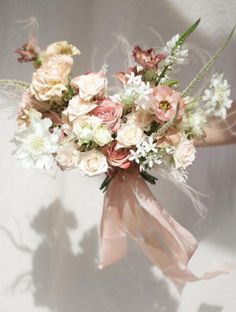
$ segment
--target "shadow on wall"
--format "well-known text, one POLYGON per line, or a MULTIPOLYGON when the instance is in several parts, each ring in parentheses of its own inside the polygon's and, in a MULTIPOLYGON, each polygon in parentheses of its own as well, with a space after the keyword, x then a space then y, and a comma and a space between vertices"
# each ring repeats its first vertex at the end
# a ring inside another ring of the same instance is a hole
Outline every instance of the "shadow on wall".
MULTIPOLYGON (((35 306, 48 306, 52 311, 65 312, 95 312, 117 311, 133 312, 156 311, 175 312, 178 308, 178 302, 170 294, 167 283, 164 279, 159 280, 152 274, 150 263, 145 259, 143 255, 139 255, 139 250, 131 245, 129 257, 121 262, 110 267, 102 271, 98 270, 95 264, 98 249, 97 238, 98 237, 97 228, 93 228, 85 234, 80 244, 83 253, 73 254, 71 246, 68 231, 77 228, 77 222, 73 213, 64 209, 59 201, 56 201, 48 207, 41 210, 32 222, 32 227, 42 238, 41 242, 33 253, 32 260, 32 280, 34 292, 35 306)), ((21 277, 16 277, 17 283, 19 283, 21 277)))
POLYGON ((209 305, 207 304, 202 304, 199 309, 198 312, 219 312, 223 311, 223 307, 209 305))

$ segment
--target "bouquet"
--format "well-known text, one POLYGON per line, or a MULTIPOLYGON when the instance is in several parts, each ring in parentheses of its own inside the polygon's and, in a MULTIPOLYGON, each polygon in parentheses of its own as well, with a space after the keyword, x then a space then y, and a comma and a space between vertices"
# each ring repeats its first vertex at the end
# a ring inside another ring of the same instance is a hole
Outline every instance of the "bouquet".
MULTIPOLYGON (((184 44, 189 35, 193 32, 199 23, 200 19, 181 35, 177 34, 159 51, 152 49, 144 50, 139 46, 135 46, 132 51, 133 65, 123 72, 118 72, 116 76, 120 83, 119 91, 114 94, 109 94, 106 64, 97 72, 90 72, 76 76, 72 73, 73 57, 80 55, 80 51, 74 46, 64 41, 52 43, 43 52, 32 40, 16 51, 19 55, 18 62, 32 62, 35 69, 31 83, 14 82, 16 86, 25 89, 18 111, 17 128, 13 140, 15 144, 15 157, 27 168, 49 169, 56 165, 62 170, 77 168, 83 176, 93 176, 105 173, 105 178, 100 188, 105 192, 104 208, 101 226, 101 256, 100 269, 105 267, 125 256, 127 245, 126 238, 127 234, 134 238, 147 257, 167 275, 180 291, 185 283, 201 279, 188 270, 187 264, 198 245, 195 238, 169 215, 159 204, 144 181, 155 184, 156 178, 148 171, 153 168, 160 174, 167 176, 185 191, 191 198, 196 207, 203 213, 203 207, 199 201, 198 196, 187 184, 187 167, 193 163, 196 151, 195 142, 205 138, 205 128, 209 126, 211 117, 216 116, 224 119, 231 105, 229 85, 223 74, 214 74, 207 89, 200 95, 193 97, 192 92, 230 40, 234 30, 230 34, 226 41, 193 79, 186 88, 182 89, 180 82, 172 77, 176 65, 186 63, 189 51, 184 44)), ((220 272, 213 271, 200 278, 208 278, 214 276, 220 272)))

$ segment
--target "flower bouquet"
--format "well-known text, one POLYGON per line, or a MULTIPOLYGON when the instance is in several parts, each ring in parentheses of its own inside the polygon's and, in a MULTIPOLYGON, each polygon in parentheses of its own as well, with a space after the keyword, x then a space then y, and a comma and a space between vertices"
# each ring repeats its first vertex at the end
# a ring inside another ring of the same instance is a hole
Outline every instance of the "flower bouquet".
MULTIPOLYGON (((226 118, 227 110, 231 105, 229 84, 221 74, 214 74, 207 89, 200 96, 193 96, 192 92, 230 40, 234 30, 230 34, 226 41, 183 91, 180 82, 172 78, 173 69, 178 64, 183 64, 188 56, 188 50, 183 43, 194 30, 201 20, 197 20, 183 35, 175 35, 160 52, 153 49, 144 50, 138 46, 133 47, 132 55, 134 60, 133 65, 125 71, 115 74, 120 82, 120 91, 114 94, 108 94, 107 66, 105 65, 97 72, 91 72, 76 76, 72 75, 73 57, 80 55, 80 51, 74 46, 64 41, 53 43, 42 52, 32 40, 16 51, 19 55, 18 62, 32 62, 35 69, 31 83, 12 81, 15 86, 25 89, 18 111, 17 128, 13 140, 16 146, 14 154, 26 168, 51 169, 55 164, 62 170, 78 168, 82 175, 87 176, 105 174, 105 178, 100 188, 105 192, 104 207, 101 225, 101 256, 99 268, 103 268, 117 261, 125 256, 127 247, 126 236, 130 235, 138 244, 148 258, 181 290, 186 282, 192 282, 200 279, 188 270, 187 265, 197 246, 196 239, 163 209, 152 194, 145 181, 155 184, 156 178, 148 170, 156 169, 157 174, 164 175, 174 182, 189 196, 200 213, 204 211, 197 194, 187 184, 187 175, 186 168, 194 162, 196 150, 194 145, 197 140, 204 140, 205 135, 204 128, 209 125, 211 116, 226 118)), ((220 272, 213 271, 200 278, 208 278, 214 276, 220 272)), ((3 85, 11 82, 2 80, 3 85)))

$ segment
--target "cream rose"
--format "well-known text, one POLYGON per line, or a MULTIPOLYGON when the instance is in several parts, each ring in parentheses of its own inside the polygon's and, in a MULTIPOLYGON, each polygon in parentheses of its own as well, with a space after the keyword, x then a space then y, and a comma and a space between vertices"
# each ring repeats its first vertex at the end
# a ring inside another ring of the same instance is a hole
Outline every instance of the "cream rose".
POLYGON ((68 116, 70 121, 72 122, 74 120, 78 117, 85 115, 94 109, 97 105, 90 102, 86 102, 81 99, 79 95, 75 96, 69 101, 68 108, 62 113, 68 116))
POLYGON ((76 149, 73 143, 67 143, 69 144, 62 145, 60 146, 55 159, 62 170, 69 170, 77 167, 79 163, 79 151, 77 150, 76 149))
POLYGON ((175 167, 176 169, 180 168, 187 169, 185 168, 192 164, 195 158, 196 149, 195 148, 192 140, 187 139, 186 135, 183 135, 178 145, 176 146, 174 155, 175 167))
POLYGON ((143 130, 134 123, 129 122, 127 123, 123 123, 117 133, 117 139, 116 137, 117 142, 118 142, 116 147, 117 149, 123 147, 129 147, 135 145, 137 145, 141 140, 143 136, 143 130))
POLYGON ((108 164, 106 160, 106 157, 100 152, 94 149, 92 150, 87 152, 81 153, 81 160, 79 164, 79 168, 81 172, 82 175, 92 176, 107 172, 108 166, 108 164))
POLYGON ((61 42, 56 42, 49 45, 47 48, 40 56, 43 59, 54 56, 59 54, 71 56, 79 55, 81 54, 79 50, 74 46, 66 41, 59 41, 61 42))
POLYGON ((56 55, 44 63, 33 75, 32 82, 30 88, 31 92, 35 97, 38 101, 44 101, 56 99, 61 98, 62 94, 67 90, 68 78, 71 71, 71 68, 73 64, 73 60, 70 56, 64 55, 56 55))
POLYGON ((71 83, 73 87, 79 90, 79 92, 80 98, 84 100, 84 101, 88 101, 92 99, 93 97, 98 95, 102 93, 102 96, 107 86, 107 80, 103 73, 98 72, 100 73, 91 73, 84 75, 79 76, 72 79, 71 83))

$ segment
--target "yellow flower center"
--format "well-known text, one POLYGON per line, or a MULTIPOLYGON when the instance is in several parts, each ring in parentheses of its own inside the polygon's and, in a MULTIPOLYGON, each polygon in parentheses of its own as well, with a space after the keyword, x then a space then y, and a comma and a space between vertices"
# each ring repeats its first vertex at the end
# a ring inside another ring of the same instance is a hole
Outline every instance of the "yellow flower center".
POLYGON ((169 102, 167 101, 161 101, 159 105, 159 108, 165 111, 166 113, 171 107, 171 106, 169 102))
POLYGON ((38 152, 42 151, 44 147, 44 141, 42 137, 36 137, 32 139, 31 145, 32 149, 38 152))

